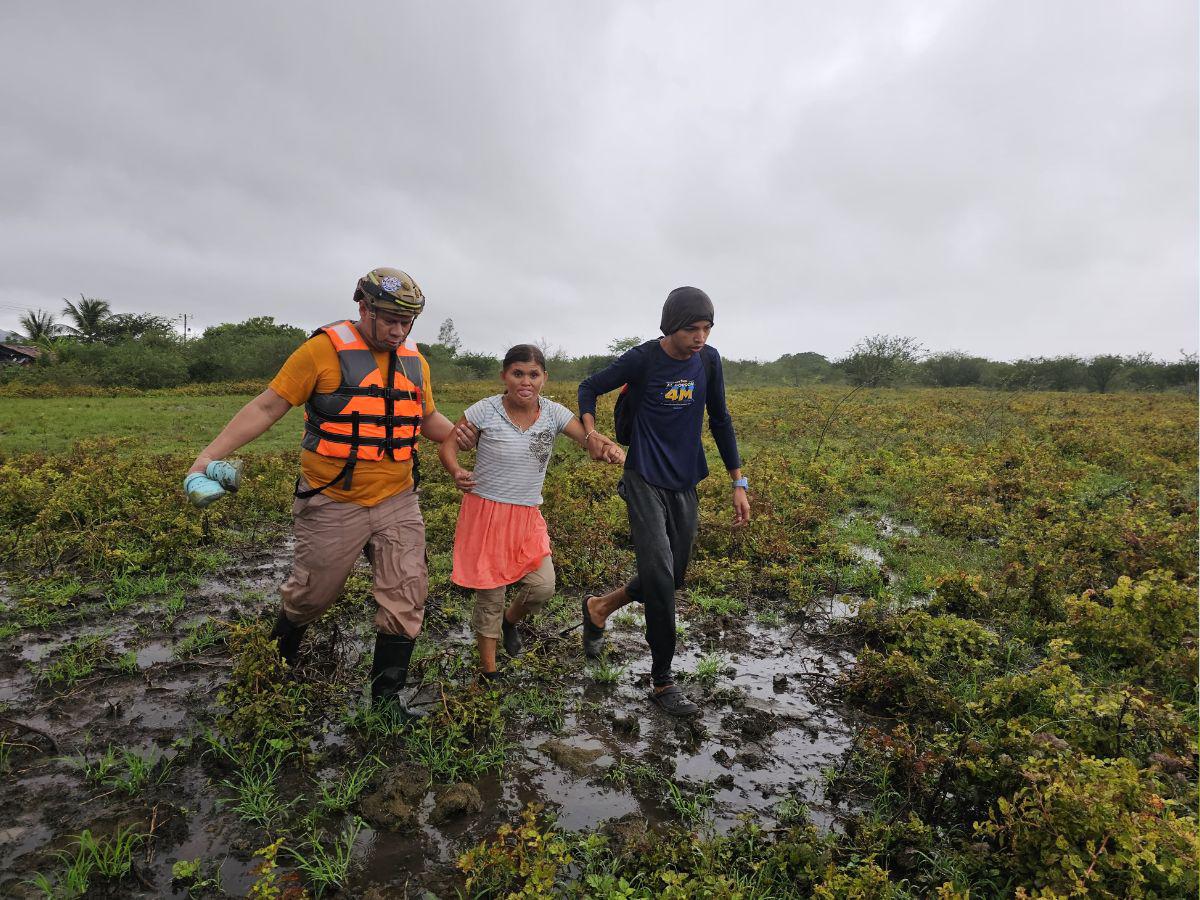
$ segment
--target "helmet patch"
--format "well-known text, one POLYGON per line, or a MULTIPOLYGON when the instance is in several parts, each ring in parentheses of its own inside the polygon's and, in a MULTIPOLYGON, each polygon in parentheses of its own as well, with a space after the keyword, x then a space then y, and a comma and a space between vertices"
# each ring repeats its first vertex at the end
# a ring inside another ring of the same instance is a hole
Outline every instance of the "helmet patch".
POLYGON ((402 280, 393 276, 386 276, 381 279, 381 286, 384 291, 394 294, 404 289, 402 280))

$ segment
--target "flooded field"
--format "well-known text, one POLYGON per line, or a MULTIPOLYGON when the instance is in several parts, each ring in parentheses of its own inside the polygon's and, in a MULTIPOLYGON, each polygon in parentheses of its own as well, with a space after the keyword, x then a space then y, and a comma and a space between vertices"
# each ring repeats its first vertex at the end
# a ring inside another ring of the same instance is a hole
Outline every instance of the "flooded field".
MULTIPOLYGON (((567 623, 580 598, 566 595, 528 629, 530 668, 502 658, 503 683, 488 695, 510 726, 502 768, 472 782, 477 802, 450 816, 438 807, 442 785, 417 764, 387 764, 383 746, 352 812, 323 822, 334 831, 357 814, 369 816, 354 839, 355 875, 348 891, 454 884, 455 859, 533 803, 549 812, 564 831, 652 829, 690 818, 720 833, 749 818, 769 824, 800 802, 822 828, 836 827, 836 810, 824 800, 825 773, 837 767, 853 737, 852 717, 831 699, 830 684, 854 658, 824 634, 829 606, 819 603, 809 623, 763 625, 747 614, 687 615, 676 666, 705 710, 696 720, 676 721, 648 703, 650 660, 636 606, 614 616, 603 661, 585 665, 577 629, 567 623), (413 802, 403 816, 372 799, 396 779, 413 802), (524 690, 550 698, 532 720, 518 707, 524 690), (552 684, 538 673, 547 659, 559 661, 552 684)), ((37 873, 55 870, 83 824, 99 835, 131 827, 148 836, 134 857, 136 882, 121 889, 128 896, 188 896, 171 871, 178 861, 204 860, 224 891, 239 896, 254 883, 260 837, 225 804, 227 773, 205 746, 205 735, 233 664, 221 635, 226 623, 262 616, 275 608, 269 597, 291 564, 287 540, 273 551, 246 559, 188 592, 168 634, 159 633, 160 610, 62 635, 31 635, 0 669, 0 722, 9 758, 8 789, 0 803, 0 860, 6 896, 41 896, 29 882, 37 873), (98 641, 120 660, 120 671, 82 677, 67 691, 52 691, 44 681, 49 662, 71 647, 98 641), (141 784, 128 788, 129 769, 117 760, 98 776, 110 747, 143 760, 148 771, 141 784), (191 653, 187 643, 212 628, 213 644, 191 653)), ((329 660, 342 658, 331 674, 344 680, 349 704, 319 732, 320 776, 335 780, 355 738, 344 719, 354 712, 354 680, 370 662, 366 628, 335 634, 322 623, 311 631, 296 680, 330 678, 329 660)), ((471 635, 462 627, 426 639, 441 655, 463 660, 458 690, 483 691, 470 683, 471 635)), ((297 784, 289 799, 288 776, 282 771, 276 789, 281 801, 311 806, 313 785, 297 784)), ((415 689, 413 706, 438 703, 444 685, 432 681, 415 689)))
POLYGON ((373 714, 364 696, 373 640, 369 570, 360 563, 334 608, 308 631, 296 669, 283 667, 268 636, 291 559, 288 513, 295 463, 290 453, 250 455, 239 496, 201 514, 184 506, 176 477, 189 460, 124 443, 80 441, 65 453, 0 456, 0 897, 349 897, 868 898, 1057 896, 1196 896, 1196 407, 1192 397, 999 396, 982 392, 859 392, 850 404, 834 391, 739 391, 731 399, 754 488, 751 527, 729 529, 728 486, 713 478, 700 485, 700 530, 679 611, 676 675, 703 712, 695 721, 673 721, 648 701, 650 662, 636 605, 610 618, 605 657, 589 663, 580 652, 579 600, 620 583, 633 569, 624 506, 613 491, 617 474, 566 448, 551 467, 544 492, 560 593, 526 631, 527 653, 502 660, 499 683, 480 685, 468 622, 471 597, 448 581, 458 491, 437 471, 421 486, 430 562, 430 597, 410 681, 420 720, 373 714))

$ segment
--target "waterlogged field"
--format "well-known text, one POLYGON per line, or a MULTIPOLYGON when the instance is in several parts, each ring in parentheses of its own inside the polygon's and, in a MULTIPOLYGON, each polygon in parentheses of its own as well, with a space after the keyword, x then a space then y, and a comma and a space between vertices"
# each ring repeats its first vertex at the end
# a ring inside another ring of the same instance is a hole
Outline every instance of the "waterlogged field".
MULTIPOLYGON (((237 497, 198 513, 185 505, 178 484, 192 454, 241 401, 230 398, 60 398, 6 412, 0 427, 0 779, 0 893, 12 896, 345 896, 814 897, 1196 897, 1197 403, 1188 396, 869 392, 817 389, 737 391, 730 397, 752 485, 753 525, 733 533, 724 477, 701 485, 701 531, 681 607, 679 668, 706 711, 695 723, 671 722, 646 703, 648 661, 636 608, 613 620, 605 659, 586 665, 578 646, 579 598, 616 585, 632 568, 616 473, 561 442, 544 493, 561 589, 495 690, 474 684, 468 596, 448 582, 457 493, 427 451, 422 503, 428 526, 432 588, 416 672, 429 717, 413 727, 370 714, 362 697, 371 648, 369 571, 360 566, 335 609, 309 632, 297 671, 284 671, 267 637, 286 566, 295 423, 245 453, 247 482, 237 497)), ((492 390, 491 385, 454 385, 439 396, 447 413, 492 390)))

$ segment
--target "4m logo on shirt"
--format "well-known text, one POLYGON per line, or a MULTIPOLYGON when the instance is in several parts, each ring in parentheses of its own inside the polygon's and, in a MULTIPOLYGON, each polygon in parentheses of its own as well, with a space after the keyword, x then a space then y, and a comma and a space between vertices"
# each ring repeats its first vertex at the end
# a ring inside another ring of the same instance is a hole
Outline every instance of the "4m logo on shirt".
POLYGON ((668 382, 662 398, 669 403, 677 405, 687 405, 692 402, 695 388, 695 380, 680 380, 673 382, 668 382))

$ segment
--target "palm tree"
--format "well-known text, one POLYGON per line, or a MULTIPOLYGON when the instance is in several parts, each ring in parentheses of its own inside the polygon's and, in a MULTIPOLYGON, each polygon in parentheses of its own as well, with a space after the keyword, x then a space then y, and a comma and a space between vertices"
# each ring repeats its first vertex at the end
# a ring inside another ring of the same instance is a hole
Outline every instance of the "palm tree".
POLYGON ((74 327, 66 326, 66 330, 79 337, 86 343, 93 343, 100 339, 102 323, 111 315, 110 304, 105 300, 84 297, 82 293, 79 304, 63 299, 66 304, 63 313, 74 322, 74 327))
POLYGON ((29 310, 17 320, 24 331, 24 340, 32 344, 42 343, 61 333, 63 327, 57 323, 53 314, 39 309, 35 311, 29 310))

